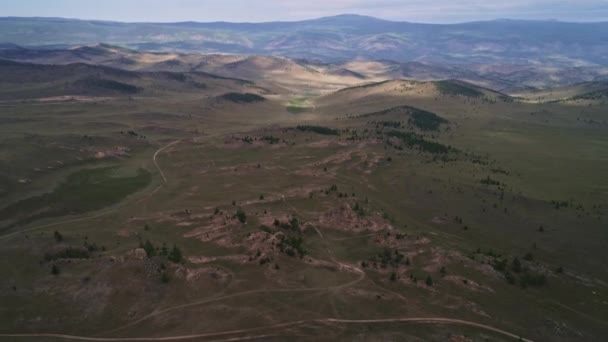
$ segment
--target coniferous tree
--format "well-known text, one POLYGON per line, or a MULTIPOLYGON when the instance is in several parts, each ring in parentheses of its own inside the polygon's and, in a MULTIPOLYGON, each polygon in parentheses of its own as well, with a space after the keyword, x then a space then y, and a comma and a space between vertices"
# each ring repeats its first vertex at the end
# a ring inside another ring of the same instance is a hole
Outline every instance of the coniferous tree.
POLYGON ((180 249, 176 246, 174 245, 168 257, 169 260, 175 263, 179 263, 183 260, 183 256, 180 249))
POLYGON ((156 255, 156 251, 154 245, 149 241, 151 240, 146 240, 146 241, 142 246, 143 249, 145 250, 146 254, 148 257, 152 257, 156 255))

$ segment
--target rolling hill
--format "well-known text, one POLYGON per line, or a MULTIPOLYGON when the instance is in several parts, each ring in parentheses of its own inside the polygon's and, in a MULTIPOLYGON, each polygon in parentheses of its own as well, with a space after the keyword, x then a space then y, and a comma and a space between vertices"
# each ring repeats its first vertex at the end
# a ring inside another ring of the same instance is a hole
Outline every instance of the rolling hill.
POLYGON ((87 45, 103 42, 145 50, 217 53, 276 55, 332 61, 362 59, 373 60, 386 59, 402 62, 415 60, 441 64, 498 63, 519 64, 542 60, 547 64, 565 66, 608 65, 608 23, 572 23, 549 21, 501 20, 445 25, 423 24, 387 21, 369 17, 353 15, 338 16, 294 22, 240 23, 217 22, 213 23, 184 22, 176 23, 129 23, 75 20, 56 18, 26 18, 10 17, 0 18, 0 41, 30 46, 42 45, 47 47, 87 45))
POLYGON ((201 72, 258 82, 262 81, 290 89, 297 88, 303 84, 324 84, 328 91, 359 84, 394 79, 405 79, 425 81, 455 79, 504 92, 517 92, 590 82, 608 80, 608 67, 548 67, 531 64, 521 65, 493 64, 459 65, 459 66, 435 64, 426 62, 397 62, 386 60, 370 61, 360 60, 330 63, 307 59, 294 59, 276 56, 236 55, 140 51, 103 43, 69 48, 58 48, 48 49, 23 47, 13 44, 3 44, 0 48, 0 59, 39 64, 65 64, 84 63, 134 71, 193 72, 201 72))
POLYGON ((139 51, 105 44, 46 49, 3 44, 0 55, 0 274, 0 341, 135 340, 308 340, 331 341, 374 340, 435 341, 605 341, 606 332, 608 273, 604 260, 608 201, 608 119, 604 100, 606 82, 588 82, 550 90, 521 92, 518 99, 496 90, 538 81, 532 67, 494 66, 455 67, 428 63, 360 60, 334 62, 263 55, 237 55, 139 51))
POLYGON ((0 60, 0 74, 2 78, 0 85, 0 100, 40 99, 67 96, 112 97, 119 96, 152 96, 162 93, 188 93, 206 96, 216 95, 231 90, 247 90, 255 92, 264 91, 250 82, 237 79, 232 79, 202 72, 179 73, 175 72, 160 72, 130 71, 104 66, 79 63, 56 65, 23 63, 11 61, 0 60))

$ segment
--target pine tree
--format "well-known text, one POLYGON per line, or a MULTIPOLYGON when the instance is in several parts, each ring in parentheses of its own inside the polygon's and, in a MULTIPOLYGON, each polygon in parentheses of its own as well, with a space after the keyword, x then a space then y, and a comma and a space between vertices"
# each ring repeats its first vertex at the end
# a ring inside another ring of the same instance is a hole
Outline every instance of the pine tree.
POLYGON ((146 241, 142 246, 142 247, 145 251, 148 257, 152 257, 156 255, 156 251, 154 246, 153 245, 150 241, 151 240, 146 240, 146 241))
POLYGON ((169 260, 175 263, 179 263, 183 260, 183 256, 180 249, 176 246, 174 245, 168 257, 169 260))

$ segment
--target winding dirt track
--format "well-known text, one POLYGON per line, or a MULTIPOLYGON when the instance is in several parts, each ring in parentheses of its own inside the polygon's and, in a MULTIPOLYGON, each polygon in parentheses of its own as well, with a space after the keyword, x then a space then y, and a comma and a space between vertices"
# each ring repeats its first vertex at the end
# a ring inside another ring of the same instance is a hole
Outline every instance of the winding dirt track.
POLYGON ((300 288, 268 289, 262 289, 245 291, 227 295, 210 298, 195 302, 180 305, 153 312, 137 320, 115 329, 109 331, 106 333, 112 333, 136 325, 153 317, 173 311, 202 305, 233 298, 255 294, 287 293, 307 292, 328 291, 337 290, 352 286, 362 281, 365 277, 365 273, 357 268, 346 264, 338 263, 342 267, 347 268, 359 274, 358 278, 347 283, 330 287, 300 288))
MULTIPOLYGON (((307 323, 330 324, 363 324, 396 323, 441 324, 454 324, 474 327, 489 331, 524 342, 534 342, 518 335, 487 325, 463 320, 447 318, 396 318, 357 320, 334 318, 325 318, 287 322, 261 327, 209 333, 161 337, 97 337, 47 333, 27 334, 0 334, 0 339, 33 338, 52 338, 83 341, 173 341, 219 337, 229 335, 247 334, 263 330, 286 328, 307 323)), ((265 289, 246 291, 238 293, 210 298, 200 301, 181 305, 154 312, 126 325, 113 330, 109 333, 127 328, 158 315, 177 310, 241 296, 260 293, 303 292, 326 291, 340 289, 354 285, 362 281, 365 277, 365 272, 356 267, 334 261, 342 267, 359 274, 358 278, 350 282, 340 285, 331 287, 288 289, 265 289)), ((19 233, 23 233, 35 230, 63 224, 89 220, 104 216, 117 211, 131 202, 127 202, 118 207, 90 216, 47 224, 11 233, 0 237, 1 240, 19 233)), ((152 160, 166 184, 167 179, 157 162, 157 157, 163 150, 180 142, 177 140, 161 147, 154 153, 152 160)), ((270 338, 278 335, 250 335, 246 336, 223 339, 220 341, 237 341, 270 338)), ((137 201, 140 202, 148 198, 158 191, 163 186, 162 184, 146 197, 137 201)), ((324 240, 322 233, 318 230, 319 237, 324 240)))
POLYGON ((167 183, 167 179, 164 174, 162 170, 159 166, 157 162, 157 158, 158 154, 162 152, 165 149, 180 142, 182 140, 176 140, 178 141, 174 141, 162 147, 155 152, 152 159, 155 165, 163 179, 165 183, 167 183))
MULTIPOLYGON (((130 338, 112 337, 92 337, 58 334, 0 334, 0 338, 30 338, 41 337, 58 338, 70 340, 91 341, 121 341, 125 342, 134 341, 175 341, 202 338, 210 338, 225 335, 246 334, 261 330, 283 328, 310 323, 326 324, 330 323, 345 324, 367 324, 392 323, 442 324, 468 326, 478 328, 505 336, 518 341, 529 342, 533 341, 512 333, 490 326, 482 324, 458 319, 444 318, 394 318, 380 319, 356 320, 333 318, 323 318, 319 319, 303 320, 281 323, 263 327, 227 331, 211 333, 196 334, 164 337, 134 337, 130 338)), ((227 339, 236 341, 249 339, 266 338, 274 335, 259 335, 257 336, 246 336, 238 338, 227 339)))

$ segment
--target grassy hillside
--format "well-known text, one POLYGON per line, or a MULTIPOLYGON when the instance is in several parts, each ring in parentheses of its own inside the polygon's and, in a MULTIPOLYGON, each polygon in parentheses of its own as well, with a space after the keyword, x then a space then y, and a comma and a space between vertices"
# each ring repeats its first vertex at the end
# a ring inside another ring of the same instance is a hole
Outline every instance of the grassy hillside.
POLYGON ((605 296, 608 278, 604 262, 608 200, 608 119, 603 101, 532 101, 529 93, 517 99, 469 83, 395 80, 361 85, 331 92, 323 82, 265 89, 259 84, 194 72, 128 71, 82 64, 57 66, 2 62, 1 67, 0 107, 0 274, 0 341, 67 340, 42 334, 64 334, 87 338, 189 338, 205 341, 232 339, 399 340, 511 341, 523 338, 535 341, 604 341, 608 314, 605 296), (40 97, 79 89, 105 95, 103 100, 41 101, 40 97), (95 82, 69 86, 94 77, 95 82), (306 110, 289 112, 292 105, 306 110))
POLYGON ((180 73, 176 72, 153 72, 131 71, 101 66, 80 63, 63 65, 44 65, 6 61, 0 61, 0 72, 3 76, 2 89, 0 96, 0 100, 16 100, 34 98, 47 98, 65 96, 81 96, 102 97, 131 96, 135 95, 148 96, 161 93, 178 93, 182 92, 212 94, 231 88, 261 91, 251 82, 199 72, 180 73))

